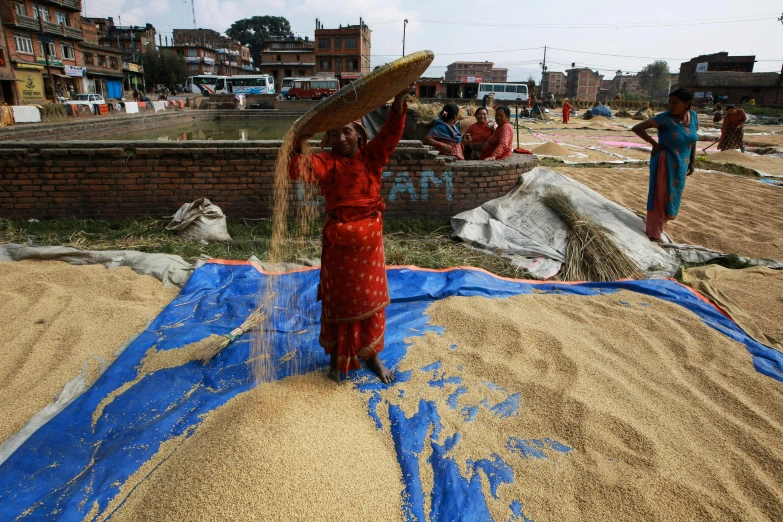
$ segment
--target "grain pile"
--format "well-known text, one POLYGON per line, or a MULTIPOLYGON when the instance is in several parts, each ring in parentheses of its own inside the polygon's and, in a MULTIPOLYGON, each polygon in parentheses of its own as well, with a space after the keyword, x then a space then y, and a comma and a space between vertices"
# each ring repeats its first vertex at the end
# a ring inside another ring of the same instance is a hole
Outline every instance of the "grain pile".
POLYGON ((3 363, 0 367, 0 400, 5 405, 0 416, 0 442, 15 433, 38 411, 52 401, 67 383, 87 368, 88 384, 96 379, 102 364, 110 364, 116 357, 114 352, 138 334, 177 295, 177 289, 163 287, 160 281, 150 276, 140 276, 127 267, 107 269, 100 265, 75 266, 56 261, 23 261, 19 262, 0 262, 0 299, 4 303, 0 309, 0 344, 3 348, 3 363))
MULTIPOLYGON (((749 179, 717 174, 696 172, 688 178, 684 191, 681 209, 677 219, 666 224, 666 232, 677 242, 704 246, 721 252, 738 254, 746 257, 772 259, 783 261, 783 189, 749 179)), ((643 214, 646 208, 649 169, 585 168, 558 167, 557 171, 582 183, 613 201, 643 214)))
POLYGON ((758 156, 745 154, 738 150, 734 149, 718 152, 707 151, 707 160, 718 163, 725 164, 734 164, 742 166, 768 174, 779 175, 783 175, 783 158, 768 156, 758 156))
POLYGON ((713 283, 715 288, 726 295, 743 310, 750 314, 754 321, 764 334, 783 343, 783 271, 779 271, 777 276, 765 276, 746 272, 742 278, 721 278, 713 283))
POLYGON ((593 116, 590 120, 590 121, 603 123, 610 122, 610 119, 606 117, 602 116, 593 116))
MULTIPOLYGON (((443 426, 438 442, 460 431, 462 438, 449 454, 469 478, 467 460, 491 459, 494 452, 514 469, 515 481, 497 486, 497 501, 492 497, 486 475, 479 475, 494 520, 509 520, 511 500, 521 500, 525 516, 535 521, 624 520, 783 520, 783 453, 783 384, 755 372, 746 348, 705 325, 698 317, 676 305, 627 291, 597 296, 527 295, 504 299, 454 297, 435 303, 429 310, 432 323, 446 327, 443 339, 431 333, 415 340, 398 371, 414 370, 411 381, 383 392, 383 399, 402 406, 408 417, 418 410, 419 396, 436 402, 443 426), (506 417, 495 415, 491 407, 519 392, 519 413, 506 417), (434 376, 458 376, 462 380, 433 387, 427 383, 434 376), (524 459, 509 437, 531 442, 524 459), (465 423, 466 408, 477 407, 474 421, 465 423), (460 395, 459 386, 469 390, 460 395), (441 360, 440 367, 428 366, 441 360)), ((421 455, 422 481, 429 483, 426 455, 421 455)))
POLYGON ((573 152, 567 148, 563 146, 553 142, 547 142, 531 150, 535 155, 544 156, 548 156, 565 157, 569 156, 573 154, 573 152))
POLYGON ((125 487, 102 515, 102 520, 127 498, 111 520, 401 520, 401 478, 392 444, 375 427, 359 394, 350 386, 338 386, 318 373, 264 384, 238 396, 209 414, 193 435, 174 447, 161 448, 168 458, 144 481, 133 478, 128 483, 138 488, 125 487))

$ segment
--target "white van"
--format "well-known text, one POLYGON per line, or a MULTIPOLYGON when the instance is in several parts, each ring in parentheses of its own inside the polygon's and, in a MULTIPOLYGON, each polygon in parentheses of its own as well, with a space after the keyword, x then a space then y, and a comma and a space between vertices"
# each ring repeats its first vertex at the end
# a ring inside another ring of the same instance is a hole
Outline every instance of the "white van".
POLYGON ((499 83, 480 83, 477 99, 482 100, 487 96, 492 93, 496 101, 521 101, 526 102, 528 98, 528 86, 525 84, 499 83))

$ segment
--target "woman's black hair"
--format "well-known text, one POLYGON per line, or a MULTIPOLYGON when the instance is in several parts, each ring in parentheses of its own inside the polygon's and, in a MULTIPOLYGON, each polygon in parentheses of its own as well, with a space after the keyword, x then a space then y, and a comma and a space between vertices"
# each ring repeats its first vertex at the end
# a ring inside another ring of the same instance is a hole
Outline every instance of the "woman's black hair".
POLYGON ((448 121, 457 116, 459 112, 459 108, 456 104, 448 103, 443 108, 440 114, 440 119, 444 121, 448 121))
POLYGON ((727 105, 727 110, 734 109, 735 109, 737 108, 733 105, 729 105, 728 107, 727 105))
POLYGON ((477 115, 478 112, 483 110, 484 112, 488 114, 488 111, 486 107, 478 107, 474 112, 474 116, 477 115))
POLYGON ((670 93, 668 97, 675 97, 686 103, 691 103, 693 98, 692 94, 688 90, 681 88, 670 93))
POLYGON ((496 115, 498 110, 500 110, 504 112, 507 118, 510 118, 511 114, 510 113, 510 108, 507 106, 496 106, 495 109, 496 115))

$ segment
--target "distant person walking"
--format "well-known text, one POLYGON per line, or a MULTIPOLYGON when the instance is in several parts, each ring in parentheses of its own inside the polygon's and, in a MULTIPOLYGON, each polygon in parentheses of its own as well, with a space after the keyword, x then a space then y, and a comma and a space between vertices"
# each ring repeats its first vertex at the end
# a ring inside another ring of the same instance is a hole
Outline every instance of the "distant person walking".
POLYGON ((134 101, 138 103, 140 100, 141 95, 138 89, 134 89, 133 93, 132 94, 134 101))
POLYGON ((563 122, 564 124, 568 124, 570 117, 570 112, 573 108, 573 107, 569 102, 568 98, 565 98, 563 101, 562 113, 563 117, 563 122))
POLYGON ((718 145, 718 149, 722 151, 724 150, 739 149, 744 153, 745 152, 744 137, 744 125, 747 120, 747 116, 744 110, 740 109, 736 109, 732 104, 727 107, 727 112, 723 119, 721 131, 721 138, 718 145))
POLYGON ((651 241, 660 242, 666 222, 677 218, 687 175, 693 174, 698 133, 697 113, 692 109, 692 94, 684 89, 678 89, 669 95, 669 110, 636 125, 632 129, 635 134, 652 145, 650 168, 650 176, 647 206, 646 233, 651 241), (645 131, 650 128, 656 128, 659 133, 657 142, 645 131))

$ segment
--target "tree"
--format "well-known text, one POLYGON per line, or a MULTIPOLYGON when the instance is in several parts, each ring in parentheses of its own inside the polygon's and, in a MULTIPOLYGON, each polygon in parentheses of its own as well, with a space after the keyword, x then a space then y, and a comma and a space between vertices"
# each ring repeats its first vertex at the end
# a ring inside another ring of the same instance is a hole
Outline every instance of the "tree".
POLYGON ((252 17, 236 21, 232 25, 226 32, 227 36, 249 47, 256 68, 261 64, 261 53, 264 48, 265 40, 271 36, 287 36, 293 34, 289 22, 285 17, 271 16, 254 16, 252 17))
POLYGON ((653 97, 662 91, 667 90, 671 78, 668 63, 664 60, 658 60, 645 66, 638 74, 639 83, 641 88, 648 96, 653 97))
POLYGON ((178 83, 184 83, 188 75, 187 66, 185 62, 184 57, 170 50, 161 50, 159 55, 157 50, 148 47, 143 54, 143 59, 145 82, 149 87, 155 84, 162 84, 170 87, 178 83))

